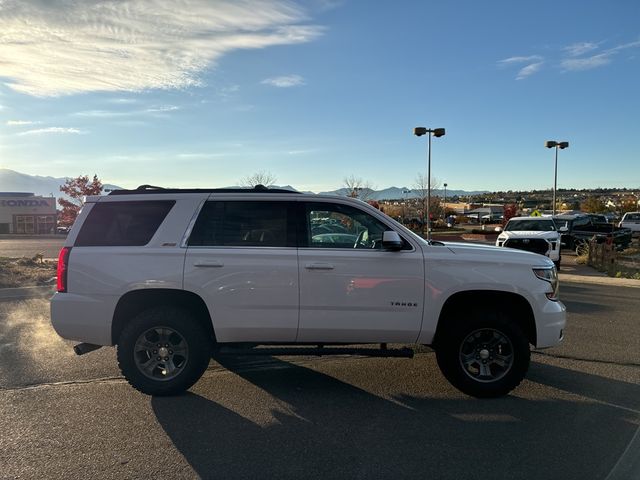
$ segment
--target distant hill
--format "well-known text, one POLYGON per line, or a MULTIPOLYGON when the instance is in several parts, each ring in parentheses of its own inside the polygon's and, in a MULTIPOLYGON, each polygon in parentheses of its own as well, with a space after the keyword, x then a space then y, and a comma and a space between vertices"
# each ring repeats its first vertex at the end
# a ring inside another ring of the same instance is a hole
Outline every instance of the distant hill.
MULTIPOLYGON (((390 187, 380 190, 369 190, 368 193, 367 199, 374 200, 386 200, 419 198, 419 194, 406 187, 390 187), (403 192, 408 191, 408 193, 403 192)), ((450 190, 448 188, 446 193, 448 198, 456 196, 466 196, 487 193, 489 191, 478 191, 450 190)), ((346 187, 332 191, 326 192, 321 192, 321 194, 340 195, 347 196, 350 192, 346 187)), ((437 196, 444 196, 444 189, 432 189, 432 195, 437 196)))
MULTIPOLYGON (((57 198, 63 196, 59 187, 67 181, 65 177, 56 178, 49 176, 45 176, 30 175, 18 172, 8 169, 0 169, 0 192, 31 192, 37 195, 48 196, 52 195, 57 198)), ((419 195, 412 191, 406 194, 402 192, 412 189, 404 187, 390 187, 380 190, 372 190, 367 198, 373 200, 388 200, 408 198, 415 198, 419 195)), ((478 194, 487 193, 487 191, 475 191, 453 190, 447 189, 447 197, 460 196, 466 196, 478 194)), ((347 196, 350 192, 345 187, 327 192, 319 192, 323 194, 338 195, 347 196)), ((110 184, 104 184, 105 190, 121 189, 121 187, 110 184)), ((295 191, 299 191, 290 185, 279 186, 272 187, 295 191)), ((443 196, 444 190, 437 189, 432 191, 433 196, 443 196)), ((302 193, 315 193, 306 191, 302 193)), ((231 188, 240 188, 236 186, 231 188)))
MULTIPOLYGON (((8 169, 0 169, 0 192, 29 192, 43 196, 66 197, 60 190, 60 186, 64 184, 67 178, 63 177, 57 178, 46 176, 48 177, 28 175, 8 169)), ((109 184, 104 184, 104 189, 120 189, 121 187, 109 184)))

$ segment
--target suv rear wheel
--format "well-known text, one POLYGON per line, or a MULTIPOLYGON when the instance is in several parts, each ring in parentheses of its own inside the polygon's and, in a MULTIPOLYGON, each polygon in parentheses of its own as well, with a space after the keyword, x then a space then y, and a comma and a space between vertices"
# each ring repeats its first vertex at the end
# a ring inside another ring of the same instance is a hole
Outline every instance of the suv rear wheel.
POLYGON ((132 386, 143 393, 151 395, 174 395, 185 391, 198 381, 206 369, 211 358, 212 344, 206 331, 188 311, 172 307, 156 307, 142 312, 132 319, 120 335, 117 346, 117 356, 119 365, 123 375, 132 386))
POLYGON ((469 321, 458 321, 453 328, 448 328, 436 347, 436 354, 439 367, 449 382, 464 393, 481 398, 504 396, 520 384, 528 369, 530 361, 530 352, 528 339, 519 326, 504 313, 484 313, 469 321))

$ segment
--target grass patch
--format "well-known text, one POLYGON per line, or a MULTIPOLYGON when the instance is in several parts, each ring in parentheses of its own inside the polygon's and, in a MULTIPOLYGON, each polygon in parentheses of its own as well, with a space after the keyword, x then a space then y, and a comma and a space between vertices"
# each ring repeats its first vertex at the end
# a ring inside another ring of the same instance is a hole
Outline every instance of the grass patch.
POLYGON ((57 261, 51 261, 43 260, 39 255, 32 258, 8 258, 4 257, 0 258, 0 288, 20 287, 31 286, 50 285, 55 284, 57 261))

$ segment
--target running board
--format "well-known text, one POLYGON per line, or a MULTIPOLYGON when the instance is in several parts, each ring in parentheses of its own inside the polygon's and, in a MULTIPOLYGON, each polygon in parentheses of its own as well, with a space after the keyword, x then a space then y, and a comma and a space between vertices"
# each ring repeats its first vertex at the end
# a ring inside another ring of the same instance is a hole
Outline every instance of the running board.
POLYGON ((247 355, 278 356, 316 356, 339 355, 356 355, 374 357, 390 357, 413 358, 414 354, 414 350, 408 347, 387 349, 386 344, 382 344, 380 348, 358 348, 336 347, 261 347, 249 349, 237 349, 221 346, 220 350, 216 352, 216 356, 243 356, 247 355))

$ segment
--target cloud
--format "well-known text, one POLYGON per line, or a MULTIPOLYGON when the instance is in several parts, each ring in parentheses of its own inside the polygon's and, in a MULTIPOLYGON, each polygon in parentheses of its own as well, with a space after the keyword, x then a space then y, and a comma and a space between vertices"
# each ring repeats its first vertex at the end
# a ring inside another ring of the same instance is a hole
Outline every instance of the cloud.
POLYGON ((143 109, 125 111, 111 110, 87 110, 73 113, 73 116, 106 118, 117 117, 121 117, 151 114, 164 114, 181 109, 179 106, 171 105, 159 105, 157 106, 153 106, 143 109))
POLYGON ((603 66, 611 63, 611 58, 612 53, 602 53, 594 56, 583 58, 578 58, 566 59, 561 62, 561 67, 566 71, 580 71, 587 70, 603 66))
POLYGON ((46 127, 48 128, 34 129, 25 131, 15 134, 21 136, 35 135, 50 134, 83 134, 88 132, 76 128, 58 127, 46 127))
POLYGON ((537 62, 528 65, 519 70, 519 71, 516 77, 516 80, 521 80, 526 78, 535 73, 540 69, 544 62, 537 62))
POLYGON ((201 84, 201 74, 215 65, 223 55, 238 49, 257 49, 271 46, 309 42, 323 33, 322 27, 306 24, 307 18, 302 10, 287 0, 185 0, 178 3, 161 0, 133 0, 125 2, 100 1, 82 2, 39 0, 2 0, 0 11, 0 77, 7 79, 6 85, 19 92, 40 97, 64 95, 98 91, 133 91, 182 88, 201 84))
POLYGON ((539 55, 533 55, 529 56, 516 56, 497 61, 499 65, 505 66, 522 63, 535 62, 543 61, 543 57, 539 55))
POLYGON ((568 55, 573 57, 582 55, 598 48, 598 44, 591 42, 579 42, 568 46, 563 49, 568 55))
MULTIPOLYGON (((614 56, 624 50, 640 47, 640 40, 635 41, 622 44, 604 50, 600 53, 586 57, 580 58, 570 58, 562 60, 560 64, 564 71, 583 71, 604 66, 612 63, 614 56)), ((582 43, 564 48, 571 56, 578 56, 598 48, 597 44, 591 43, 582 43), (578 45, 578 49, 570 49, 578 45), (580 50, 580 46, 585 47, 580 50)))
POLYGON ((265 79, 260 83, 264 84, 274 86, 274 87, 285 88, 297 86, 304 85, 304 79, 302 76, 294 74, 295 75, 289 75, 270 78, 265 79))
POLYGON ((38 121, 17 120, 8 120, 6 123, 7 126, 22 126, 39 124, 42 122, 38 121))

